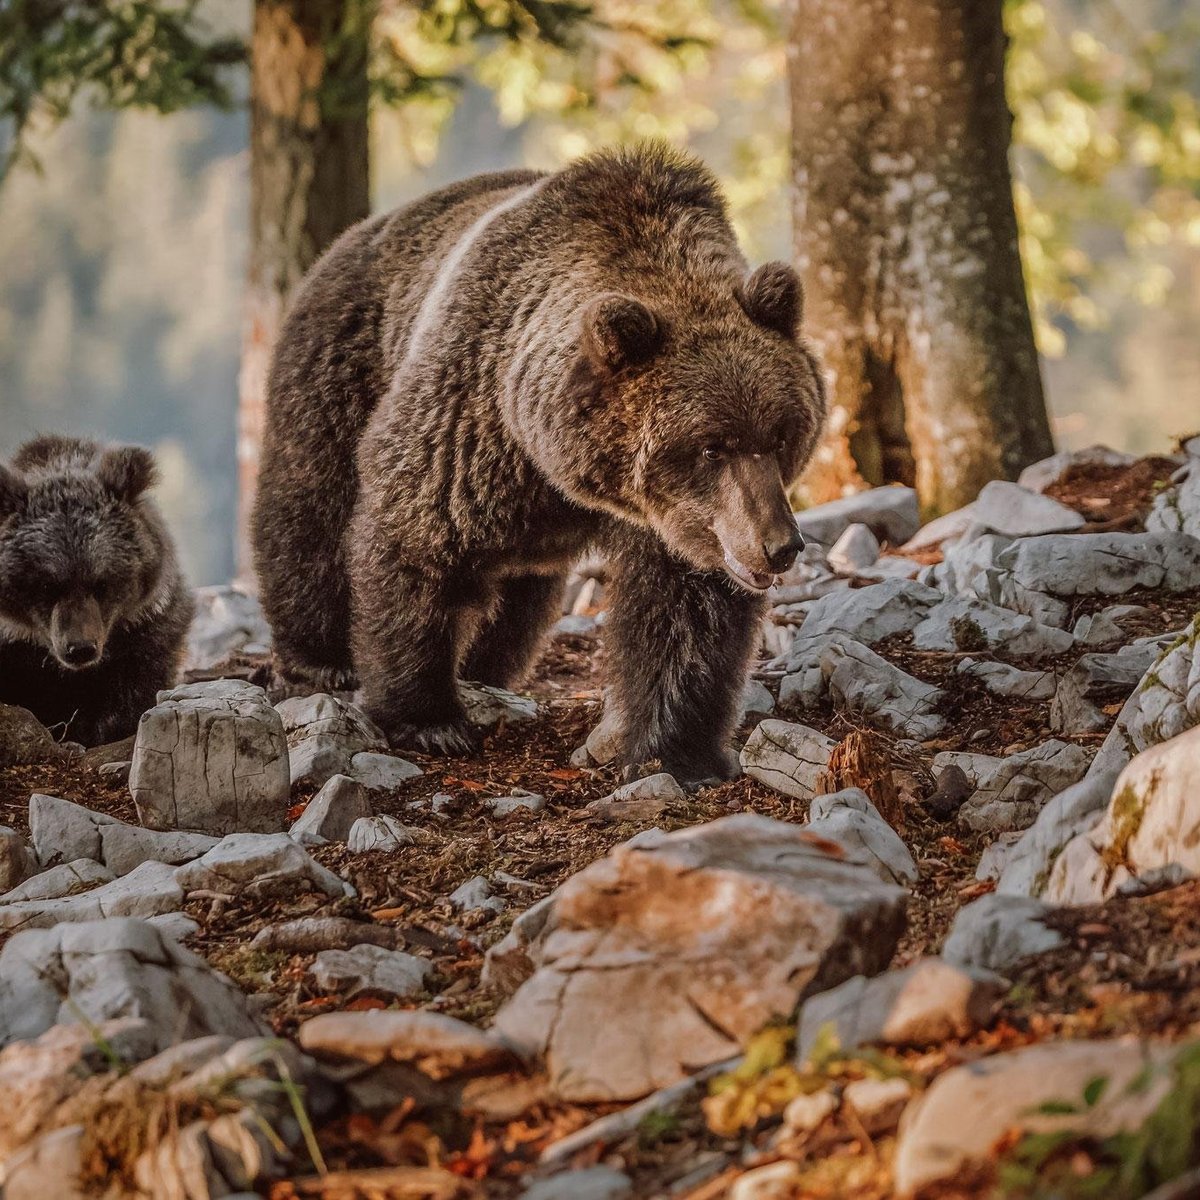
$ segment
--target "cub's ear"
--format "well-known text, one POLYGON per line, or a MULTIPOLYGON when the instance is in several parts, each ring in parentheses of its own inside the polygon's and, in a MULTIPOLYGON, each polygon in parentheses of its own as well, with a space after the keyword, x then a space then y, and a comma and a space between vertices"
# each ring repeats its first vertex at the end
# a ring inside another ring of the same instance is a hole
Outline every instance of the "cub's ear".
POLYGON ((106 450, 101 456, 97 465, 96 474, 103 486, 124 501, 132 503, 157 481, 157 470, 152 454, 144 448, 135 446, 123 446, 106 450))
POLYGON ((0 521, 4 520, 20 510, 27 493, 27 486, 25 481, 18 473, 0 463, 0 521))
POLYGON ((599 365, 614 373, 627 365, 642 363, 652 357, 663 342, 663 323, 650 308, 633 297, 612 293, 603 295, 589 303, 584 311, 582 321, 583 344, 590 358, 599 365))
POLYGON ((762 265, 748 277, 742 287, 738 298, 749 317, 756 323, 790 338, 797 336, 803 315, 803 286, 797 273, 790 265, 777 261, 762 265))

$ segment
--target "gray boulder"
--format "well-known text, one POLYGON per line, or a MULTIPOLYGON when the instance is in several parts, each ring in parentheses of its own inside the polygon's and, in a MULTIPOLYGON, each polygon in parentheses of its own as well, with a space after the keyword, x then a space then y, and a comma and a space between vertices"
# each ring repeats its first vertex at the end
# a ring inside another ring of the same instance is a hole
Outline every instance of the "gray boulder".
POLYGON ((918 877, 918 869, 910 851, 898 834, 881 816, 875 806, 861 789, 853 788, 813 798, 810 807, 808 833, 840 843, 856 860, 866 862, 882 881, 903 885, 915 883, 918 877))
POLYGON ((52 1026, 83 1021, 97 1023, 119 1017, 140 1017, 149 1023, 157 1050, 183 1040, 215 1033, 241 1037, 268 1032, 250 1010, 242 993, 225 977, 144 920, 107 919, 15 934, 0 953, 0 1045, 36 1037, 52 1026))
POLYGON ((543 1056, 556 1093, 577 1102, 631 1099, 676 1082, 696 1067, 725 1060, 769 1019, 791 1012, 798 1001, 857 973, 874 974, 890 959, 904 924, 905 894, 798 827, 749 814, 741 814, 670 834, 643 835, 575 875, 556 891, 528 954, 535 971, 497 1015, 494 1029, 525 1053, 543 1056))
POLYGON ((224 680, 211 683, 193 684, 159 694, 159 703, 142 716, 135 743, 129 786, 142 824, 152 829, 188 829, 220 835, 238 830, 269 832, 284 827, 290 788, 288 749, 281 718, 270 705, 262 689, 236 681, 224 680))
POLYGON ((953 965, 1001 972, 1025 958, 1054 949, 1064 943, 1061 934, 1044 924, 1044 919, 1052 910, 1050 906, 1032 898, 994 893, 980 897, 963 907, 956 916, 942 951, 943 960, 953 965))
POLYGON ((962 651, 972 652, 991 651, 1005 658, 1038 660, 1059 655, 1070 649, 1075 639, 1067 631, 1038 623, 1033 618, 969 596, 956 596, 945 600, 930 610, 924 620, 913 629, 913 645, 921 650, 962 651))
POLYGON ((258 887, 281 881, 296 882, 335 897, 354 895, 354 889, 311 858, 302 846, 285 834, 241 833, 227 836, 200 858, 176 869, 175 875, 178 885, 187 891, 200 890, 234 893, 251 884, 258 887))
POLYGON ((1023 537, 1072 531, 1082 528, 1086 522, 1083 516, 1074 510, 1038 492, 1007 481, 993 480, 986 484, 974 502, 973 515, 976 524, 994 532, 1014 537, 1023 537))
POLYGON ((332 777, 324 784, 289 830, 289 836, 298 841, 346 841, 356 820, 373 816, 366 788, 348 776, 339 774, 332 777))
POLYGON ((901 579, 887 581, 861 588, 832 592, 814 602, 804 622, 804 638, 840 631, 867 646, 894 635, 910 631, 921 622, 929 611, 943 599, 939 592, 914 581, 901 579))
POLYGON ((743 771, 748 775, 787 795, 800 799, 809 799, 815 794, 818 783, 826 771, 835 742, 812 728, 796 723, 773 719, 762 721, 753 732, 741 751, 740 760, 743 771))
POLYGON ((978 968, 952 965, 936 957, 926 957, 905 968, 889 971, 872 979, 859 975, 828 991, 810 997, 801 1007, 797 1032, 796 1061, 803 1063, 819 1040, 831 1033, 847 1055, 864 1045, 927 1046, 954 1038, 966 1038, 990 1022, 998 1002, 1009 985, 1000 975, 978 968))
POLYGON ((972 830, 996 832, 1027 828, 1050 799, 1076 782, 1086 774, 1093 755, 1091 751, 1072 743, 1052 739, 1030 749, 994 761, 976 774, 976 789, 959 811, 959 820, 972 830))

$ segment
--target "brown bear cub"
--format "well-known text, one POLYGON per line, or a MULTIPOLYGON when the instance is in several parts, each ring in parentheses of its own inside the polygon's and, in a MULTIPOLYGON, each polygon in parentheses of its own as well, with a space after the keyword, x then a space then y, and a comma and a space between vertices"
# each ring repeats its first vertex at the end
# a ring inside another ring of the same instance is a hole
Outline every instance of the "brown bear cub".
POLYGON ((135 733, 140 715, 154 704, 157 691, 174 684, 193 603, 177 566, 173 544, 161 518, 145 493, 155 480, 155 466, 150 452, 134 445, 107 448, 90 441, 44 435, 25 444, 7 467, 0 463, 0 702, 24 706, 65 739, 96 746, 135 733))
POLYGON ((803 546, 784 491, 811 455, 826 407, 817 362, 799 334, 802 288, 793 269, 777 262, 748 272, 714 177, 695 159, 657 146, 596 154, 554 175, 515 171, 472 178, 348 230, 315 267, 298 294, 273 360, 254 533, 263 604, 274 631, 278 674, 313 688, 361 684, 367 709, 397 745, 448 753, 468 752, 478 744, 457 692, 456 678, 504 686, 518 681, 559 609, 565 572, 590 547, 606 553, 613 580, 606 660, 628 768, 653 760, 686 781, 728 775, 734 767, 727 749, 769 586, 803 546))

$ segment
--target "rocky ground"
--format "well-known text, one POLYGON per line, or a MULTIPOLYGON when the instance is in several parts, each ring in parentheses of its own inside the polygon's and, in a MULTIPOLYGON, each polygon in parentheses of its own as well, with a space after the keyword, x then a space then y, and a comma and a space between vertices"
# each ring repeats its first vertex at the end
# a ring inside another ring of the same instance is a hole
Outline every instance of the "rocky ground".
POLYGON ((777 589, 739 738, 743 777, 690 795, 664 774, 619 788, 601 718, 604 680, 602 572, 580 575, 555 638, 522 695, 468 689, 472 716, 490 732, 473 760, 398 759, 347 696, 271 700, 260 688, 268 637, 252 601, 229 588, 204 591, 185 681, 144 717, 135 741, 78 754, 14 708, 0 714, 0 1101, 14 1117, 0 1135, 4 1200, 52 1196, 488 1197, 574 1200, 933 1196, 1185 1197, 1200 1188, 1200 442, 1194 438, 1176 458, 1138 460, 1102 451, 1055 457, 922 530, 908 489, 885 488, 801 514, 811 549, 777 589))

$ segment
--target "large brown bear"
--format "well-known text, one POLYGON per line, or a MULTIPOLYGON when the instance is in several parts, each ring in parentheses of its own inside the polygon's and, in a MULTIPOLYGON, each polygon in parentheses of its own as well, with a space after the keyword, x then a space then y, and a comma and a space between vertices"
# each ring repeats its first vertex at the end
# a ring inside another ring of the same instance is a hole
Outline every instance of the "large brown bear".
POLYGON ((446 753, 469 752, 478 742, 460 701, 455 678, 509 686, 526 670, 559 606, 565 571, 591 546, 607 554, 613 580, 606 659, 628 767, 654 760, 687 781, 730 774, 728 744, 768 587, 803 546, 784 492, 810 456, 824 415, 823 387, 814 357, 799 335, 802 288, 792 268, 775 262, 748 273, 714 177, 699 162, 662 146, 598 153, 552 176, 518 170, 472 178, 349 230, 317 264, 300 290, 274 357, 254 531, 258 572, 282 678, 314 688, 362 684, 366 709, 397 744, 446 753))

